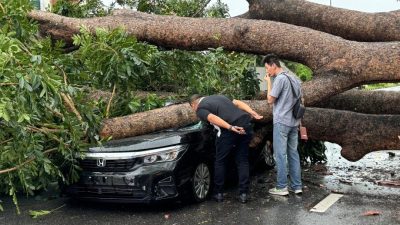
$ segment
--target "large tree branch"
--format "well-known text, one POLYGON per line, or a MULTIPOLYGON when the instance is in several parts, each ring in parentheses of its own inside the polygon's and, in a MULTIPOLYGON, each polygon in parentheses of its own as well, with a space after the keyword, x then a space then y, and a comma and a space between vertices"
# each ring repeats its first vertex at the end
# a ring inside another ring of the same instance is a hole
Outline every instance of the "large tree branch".
MULTIPOLYGON (((400 149, 400 141, 398 136, 400 135, 400 115, 370 115, 338 110, 314 108, 308 108, 305 115, 303 122, 308 129, 309 137, 316 140, 321 140, 328 141, 340 144, 343 147, 342 154, 345 158, 354 161, 359 159, 369 152, 384 149, 400 149)), ((115 139, 149 133, 159 130, 186 125, 197 121, 195 114, 188 104, 180 104, 122 117, 105 120, 101 133, 102 137, 111 136, 115 139)), ((271 121, 272 117, 271 113, 271 109, 267 104, 265 100, 261 101, 254 100, 252 101, 246 101, 251 107, 264 116, 264 122, 271 121)))
MULTIPOLYGON (((391 114, 400 115, 400 91, 375 91, 359 90, 354 89, 347 91, 331 97, 325 101, 320 102, 315 105, 316 107, 350 111, 355 112, 366 114, 391 114)), ((267 91, 263 91, 254 100, 265 100, 267 95, 267 91)))
POLYGON ((307 27, 336 35, 350 40, 363 41, 400 41, 400 10, 390 12, 378 13, 369 13, 337 8, 301 0, 253 0, 249 1, 249 12, 240 16, 241 18, 269 20, 278 21, 301 26, 307 27))
POLYGON ((191 50, 203 50, 222 46, 228 50, 261 54, 273 52, 285 58, 305 63, 314 70, 332 71, 336 74, 375 76, 383 75, 399 79, 400 73, 398 66, 400 59, 400 42, 384 43, 361 43, 344 40, 338 37, 310 29, 287 24, 269 21, 238 19, 194 18, 187 18, 172 16, 160 16, 137 12, 128 13, 105 17, 85 19, 69 18, 46 12, 32 11, 30 17, 39 22, 42 33, 48 34, 57 39, 70 40, 73 34, 79 33, 79 27, 83 25, 92 29, 96 28, 114 28, 124 26, 128 33, 135 36, 142 41, 146 41, 161 46, 191 50))
POLYGON ((140 40, 163 46, 191 50, 200 50, 222 46, 228 50, 232 50, 262 54, 269 52, 273 52, 286 58, 304 62, 313 69, 315 78, 311 81, 304 83, 303 87, 307 104, 312 105, 320 101, 364 83, 391 81, 400 81, 400 42, 380 43, 360 43, 352 41, 348 41, 338 37, 314 30, 276 22, 238 19, 186 18, 171 16, 159 16, 136 12, 126 12, 107 17, 84 19, 69 18, 45 12, 34 11, 29 15, 41 24, 41 31, 58 39, 67 39, 78 32, 81 25, 87 26, 93 30, 97 27, 110 28, 115 28, 119 26, 124 26, 129 34, 134 35, 140 40))
POLYGON ((342 111, 329 109, 309 108, 303 120, 303 124, 307 127, 308 134, 311 139, 329 141, 341 145, 342 149, 341 155, 351 161, 356 161, 360 159, 366 154, 373 151, 396 149, 400 149, 400 115, 372 115, 362 114, 346 111, 342 111))
POLYGON ((393 114, 400 115, 400 91, 376 91, 354 90, 350 90, 335 96, 333 96, 326 101, 322 101, 315 106, 322 108, 327 108, 339 110, 343 110, 357 112, 367 114, 393 114))

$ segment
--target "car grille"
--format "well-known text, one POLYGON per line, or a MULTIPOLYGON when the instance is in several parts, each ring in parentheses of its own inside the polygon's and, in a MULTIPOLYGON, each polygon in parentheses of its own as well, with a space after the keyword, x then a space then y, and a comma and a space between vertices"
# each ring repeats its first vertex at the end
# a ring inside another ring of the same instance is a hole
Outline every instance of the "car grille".
POLYGON ((87 196, 107 198, 108 197, 122 197, 137 198, 141 198, 145 197, 147 193, 141 189, 134 187, 122 187, 100 186, 91 186, 83 187, 85 186, 81 186, 79 187, 75 187, 74 190, 75 194, 79 195, 80 196, 87 196))
POLYGON ((128 171, 133 167, 134 167, 138 160, 139 159, 128 159, 108 160, 104 160, 106 165, 102 166, 98 166, 98 160, 96 159, 84 159, 80 161, 80 165, 81 167, 84 171, 99 172, 121 172, 128 171))

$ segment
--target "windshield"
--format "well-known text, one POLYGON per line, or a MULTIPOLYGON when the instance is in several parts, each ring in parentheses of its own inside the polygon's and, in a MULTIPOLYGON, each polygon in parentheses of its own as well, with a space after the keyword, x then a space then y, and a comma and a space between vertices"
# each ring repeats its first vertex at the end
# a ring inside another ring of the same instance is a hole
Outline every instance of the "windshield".
POLYGON ((183 127, 176 129, 173 130, 177 131, 185 131, 198 130, 203 128, 204 127, 204 123, 200 121, 200 122, 193 124, 183 127))

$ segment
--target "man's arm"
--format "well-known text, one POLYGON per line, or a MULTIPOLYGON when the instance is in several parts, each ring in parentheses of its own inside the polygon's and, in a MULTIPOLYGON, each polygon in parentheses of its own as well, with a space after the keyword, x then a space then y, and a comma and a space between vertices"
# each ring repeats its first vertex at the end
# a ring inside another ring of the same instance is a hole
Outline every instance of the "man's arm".
POLYGON ((265 79, 267 82, 267 101, 269 104, 273 104, 275 102, 276 98, 270 95, 271 94, 272 86, 271 77, 268 75, 266 75, 265 79))
POLYGON ((207 120, 211 123, 218 126, 219 127, 227 129, 239 134, 245 134, 245 131, 243 127, 233 126, 231 125, 221 118, 211 113, 207 116, 207 120))
POLYGON ((253 118, 257 119, 261 119, 264 117, 260 115, 252 109, 251 108, 250 106, 243 102, 239 100, 234 99, 232 103, 240 109, 250 114, 253 118))

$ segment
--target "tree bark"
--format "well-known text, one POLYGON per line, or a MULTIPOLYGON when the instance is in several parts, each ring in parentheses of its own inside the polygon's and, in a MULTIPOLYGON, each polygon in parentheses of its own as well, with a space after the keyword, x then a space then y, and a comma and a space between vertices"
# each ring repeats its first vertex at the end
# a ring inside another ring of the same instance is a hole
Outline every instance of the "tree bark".
MULTIPOLYGON (((305 63, 314 70, 314 78, 310 81, 303 84, 303 91, 307 106, 315 105, 326 100, 330 97, 362 84, 390 81, 400 81, 400 42, 376 43, 362 43, 345 40, 339 37, 306 28, 270 21, 239 19, 186 18, 171 16, 159 16, 136 12, 128 12, 108 17, 85 19, 68 18, 45 12, 32 11, 30 17, 39 22, 42 33, 48 34, 57 39, 71 40, 72 35, 79 33, 79 27, 83 25, 92 30, 100 27, 110 29, 124 26, 128 33, 135 36, 140 40, 166 47, 190 50, 203 50, 223 46, 224 49, 259 54, 274 53, 284 58, 305 63)), ((399 148, 399 136, 400 117, 396 115, 368 115, 345 111, 313 108, 308 107, 304 120, 308 128, 310 137, 319 140, 331 141, 341 144, 343 148, 343 156, 350 160, 357 160, 368 152, 382 149, 399 148)), ((120 138, 148 133, 172 127, 182 126, 198 120, 188 104, 181 104, 124 117, 105 120, 101 133, 101 137, 110 136, 120 138)), ((251 107, 264 116, 264 123, 272 120, 271 108, 267 105, 266 101, 247 101, 251 107)))
MULTIPOLYGON (((320 102, 315 105, 315 107, 349 111, 361 113, 366 114, 389 114, 400 115, 400 91, 372 91, 352 89, 343 93, 331 97, 325 101, 320 102)), ((254 100, 265 100, 268 92, 264 91, 254 98, 254 100)))
POLYGON ((105 137, 112 136, 113 139, 117 139, 145 134, 169 128, 176 127, 184 126, 197 121, 196 115, 191 108, 188 103, 184 104, 174 105, 167 107, 165 107, 144 112, 134 114, 126 116, 113 118, 109 119, 103 121, 103 126, 100 132, 100 136, 105 137))
POLYGON ((310 28, 339 36, 350 40, 372 42, 400 41, 400 10, 390 12, 374 13, 368 13, 344 9, 323 5, 302 0, 250 0, 249 3, 249 12, 238 17, 243 18, 269 20, 282 22, 310 28))
POLYGON ((85 19, 68 18, 46 12, 32 11, 30 17, 38 21, 42 32, 50 35, 54 38, 67 40, 79 32, 79 27, 83 25, 91 29, 98 28, 116 28, 123 25, 128 33, 135 36, 142 41, 146 41, 161 46, 190 50, 203 50, 223 46, 226 50, 230 50, 260 54, 273 52, 284 58, 304 63, 313 69, 315 78, 303 85, 304 96, 308 105, 313 105, 334 95, 366 83, 400 81, 400 42, 376 43, 362 43, 344 40, 335 36, 306 28, 270 21, 259 21, 244 19, 187 18, 172 16, 160 16, 137 12, 124 13, 106 17, 85 19))
POLYGON ((317 107, 324 108, 349 111, 367 114, 387 114, 400 115, 400 91, 377 91, 355 90, 350 90, 330 98, 326 101, 321 102, 317 104, 317 107))
MULTIPOLYGON (((400 115, 370 115, 338 110, 315 108, 307 108, 303 121, 308 130, 308 134, 311 139, 334 142, 342 145, 342 156, 351 161, 355 161, 361 158, 367 153, 384 149, 400 149, 400 115)), ((100 133, 102 137, 111 136, 116 139, 144 134, 172 127, 177 127, 186 125, 198 121, 195 114, 187 103, 148 111, 127 116, 110 119, 104 121, 104 125, 100 133)), ((272 120, 271 107, 267 105, 266 100, 253 100, 251 101, 244 101, 248 104, 256 111, 264 116, 263 122, 268 122, 272 120)))
POLYGON ((400 115, 372 115, 362 114, 346 111, 316 108, 309 108, 304 116, 303 123, 307 128, 309 138, 316 140, 323 140, 339 144, 342 148, 341 155, 351 161, 356 161, 360 159, 366 154, 374 151, 396 149, 400 149, 400 115))

